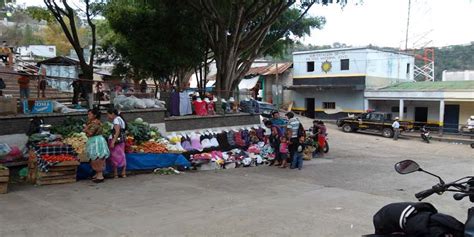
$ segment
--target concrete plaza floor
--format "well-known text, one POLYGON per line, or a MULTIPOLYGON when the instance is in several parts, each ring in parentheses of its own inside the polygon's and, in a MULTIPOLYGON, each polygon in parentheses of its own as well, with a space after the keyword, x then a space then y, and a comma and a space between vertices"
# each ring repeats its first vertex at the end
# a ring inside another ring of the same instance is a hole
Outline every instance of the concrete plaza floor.
MULTIPOLYGON (((396 141, 379 136, 342 132, 333 125, 328 125, 331 150, 325 158, 305 162, 301 171, 264 166, 226 170, 190 172, 181 175, 161 176, 152 174, 136 175, 124 179, 108 180, 101 184, 94 184, 88 181, 81 181, 74 184, 47 186, 13 185, 10 193, 0 196, 0 236, 326 236, 358 236, 372 232, 372 215, 384 205, 396 201, 415 201, 414 193, 431 187, 438 180, 422 173, 399 175, 393 169, 394 163, 404 159, 414 159, 424 168, 449 180, 473 174, 473 150, 469 146, 437 142, 426 144, 417 139, 403 139, 396 141)), ((470 204, 467 199, 460 202, 454 201, 451 195, 435 196, 429 198, 441 212, 453 215, 463 222, 470 204)), ((311 122, 305 120, 306 127, 311 122)))

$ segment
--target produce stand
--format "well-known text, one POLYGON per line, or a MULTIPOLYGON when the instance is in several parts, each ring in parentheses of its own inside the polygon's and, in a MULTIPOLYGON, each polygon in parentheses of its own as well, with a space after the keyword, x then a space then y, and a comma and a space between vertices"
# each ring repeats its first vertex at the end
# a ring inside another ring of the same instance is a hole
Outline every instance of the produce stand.
POLYGON ((73 148, 69 145, 64 145, 60 146, 52 146, 36 147, 32 150, 30 150, 28 166, 29 170, 28 175, 28 181, 34 184, 41 185, 57 184, 72 183, 76 182, 77 168, 80 164, 79 160, 77 158, 73 148), (57 157, 62 155, 66 155, 72 160, 67 160, 53 161, 44 159, 48 156, 57 157))
POLYGON ((9 169, 5 167, 0 165, 0 194, 6 194, 8 191, 9 173, 9 169))

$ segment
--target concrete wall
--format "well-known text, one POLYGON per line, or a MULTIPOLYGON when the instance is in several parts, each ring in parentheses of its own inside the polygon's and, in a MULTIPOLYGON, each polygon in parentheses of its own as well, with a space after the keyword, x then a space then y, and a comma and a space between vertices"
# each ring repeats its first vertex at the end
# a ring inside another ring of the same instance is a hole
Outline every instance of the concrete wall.
POLYGON ((191 130, 208 128, 225 127, 244 125, 251 125, 260 124, 260 115, 256 114, 252 115, 244 113, 237 114, 220 115, 210 116, 192 116, 176 117, 166 118, 165 120, 166 132, 191 130))
POLYGON ((312 51, 305 53, 300 52, 296 52, 293 54, 294 72, 294 78, 303 77, 319 77, 323 76, 327 77, 334 76, 347 76, 356 74, 360 74, 364 75, 366 72, 366 49, 357 49, 353 50, 327 51, 319 51, 321 52, 312 51), (340 59, 349 59, 349 70, 340 70, 340 59), (331 62, 332 67, 330 71, 324 72, 321 67, 324 62, 331 62), (307 62, 314 62, 314 72, 307 72, 307 62))
POLYGON ((313 89, 299 89, 294 91, 294 101, 295 103, 293 107, 296 110, 306 110, 305 99, 308 98, 315 98, 315 110, 320 112, 323 111, 323 102, 335 102, 336 104, 336 111, 332 111, 328 110, 328 112, 336 112, 337 110, 341 110, 338 112, 355 113, 360 113, 364 111, 364 102, 363 91, 356 91, 348 89, 336 89, 324 90, 320 91, 313 89))
POLYGON ((279 75, 277 83, 275 75, 270 75, 264 76, 265 80, 265 86, 264 91, 265 97, 265 101, 270 103, 277 104, 277 103, 282 104, 288 103, 290 98, 292 97, 292 91, 285 90, 283 93, 283 87, 287 86, 291 86, 293 83, 292 72, 291 68, 285 72, 279 75))
POLYGON ((474 70, 455 71, 448 71, 444 70, 442 74, 442 81, 459 81, 470 80, 474 80, 474 70))
MULTIPOLYGON (((405 100, 404 105, 407 109, 406 113, 404 113, 403 121, 408 121, 415 122, 415 107, 428 107, 428 123, 433 124, 439 124, 439 112, 440 102, 434 101, 409 101, 405 100)), ((401 115, 398 113, 392 113, 392 106, 393 107, 399 107, 399 100, 375 100, 377 101, 369 100, 369 109, 372 109, 376 111, 383 112, 387 112, 399 117, 401 115)))
MULTIPOLYGON (((17 134, 21 134, 27 132, 29 128, 30 121, 35 115, 16 115, 14 116, 6 116, 0 117, 0 135, 17 134)), ((135 119, 139 117, 145 121, 149 123, 161 123, 164 121, 165 111, 164 109, 143 109, 145 110, 124 111, 123 115, 126 121, 130 121, 135 119)), ((57 113, 53 114, 41 115, 41 114, 35 116, 40 117, 42 117, 46 124, 56 125, 61 123, 66 117, 71 117, 80 119, 82 118, 86 119, 87 117, 86 112, 82 112, 80 113, 59 114, 57 113)), ((106 121, 107 117, 104 111, 101 116, 103 121, 106 121)))
MULTIPOLYGON (((368 53, 366 58, 367 62, 367 69, 366 73, 368 77, 379 78, 387 78, 391 79, 387 85, 394 83, 408 81, 412 81, 414 77, 414 57, 403 54, 388 52, 380 51, 371 49, 367 49, 368 53), (407 67, 409 68, 407 74, 407 67)), ((370 84, 370 81, 367 81, 368 85, 370 84)))

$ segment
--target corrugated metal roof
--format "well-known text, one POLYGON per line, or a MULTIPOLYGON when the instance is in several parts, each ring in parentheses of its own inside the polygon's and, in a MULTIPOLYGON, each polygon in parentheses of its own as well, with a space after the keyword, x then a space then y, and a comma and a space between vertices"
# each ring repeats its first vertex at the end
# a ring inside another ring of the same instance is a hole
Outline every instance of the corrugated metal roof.
MULTIPOLYGON (((271 75, 275 75, 276 73, 281 74, 285 72, 294 65, 293 64, 292 62, 287 62, 285 63, 278 63, 278 71, 276 64, 272 64, 267 66, 254 67, 250 68, 248 72, 247 71, 246 76, 257 75, 264 75, 262 76, 271 75)), ((216 74, 215 74, 208 76, 208 80, 212 81, 217 79, 216 78, 216 74)))
POLYGON ((288 62, 284 63, 272 64, 268 66, 256 67, 254 67, 249 70, 246 75, 270 75, 281 74, 288 70, 293 64, 292 62, 288 62), (277 71, 277 67, 278 65, 278 69, 277 71))
POLYGON ((474 81, 439 81, 435 82, 411 82, 401 83, 386 87, 378 90, 381 91, 474 91, 474 81))

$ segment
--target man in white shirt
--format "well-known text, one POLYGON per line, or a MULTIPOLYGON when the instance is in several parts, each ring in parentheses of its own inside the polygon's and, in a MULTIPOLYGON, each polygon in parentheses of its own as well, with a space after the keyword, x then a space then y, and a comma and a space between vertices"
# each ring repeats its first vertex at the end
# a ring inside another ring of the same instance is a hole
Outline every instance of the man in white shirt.
POLYGON ((393 122, 392 126, 394 133, 393 139, 396 140, 398 140, 398 137, 400 133, 400 129, 399 118, 397 117, 395 117, 395 121, 393 122))

